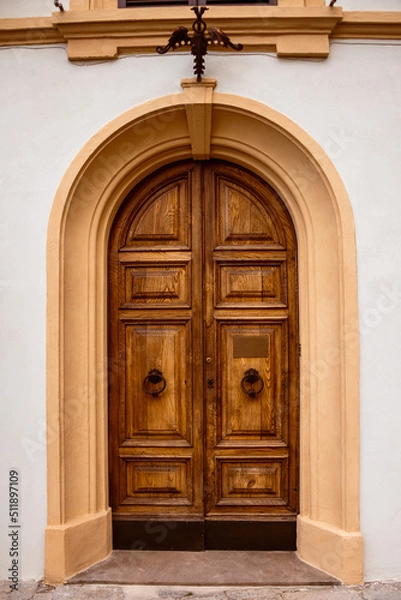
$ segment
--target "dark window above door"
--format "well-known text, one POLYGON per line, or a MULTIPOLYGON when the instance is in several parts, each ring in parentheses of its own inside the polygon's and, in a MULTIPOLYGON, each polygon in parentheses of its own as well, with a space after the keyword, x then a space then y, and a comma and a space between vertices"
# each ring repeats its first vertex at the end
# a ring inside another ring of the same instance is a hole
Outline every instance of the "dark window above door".
MULTIPOLYGON (((149 6, 175 6, 188 5, 193 6, 186 0, 118 0, 118 8, 125 8, 149 6)), ((252 5, 273 6, 277 6, 277 0, 238 0, 240 1, 232 0, 207 0, 207 5, 252 5)))

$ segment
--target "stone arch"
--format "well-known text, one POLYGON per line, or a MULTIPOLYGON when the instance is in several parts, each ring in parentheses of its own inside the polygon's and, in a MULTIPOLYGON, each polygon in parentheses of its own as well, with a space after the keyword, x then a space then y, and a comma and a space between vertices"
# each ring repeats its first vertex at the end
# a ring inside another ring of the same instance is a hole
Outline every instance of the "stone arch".
POLYGON ((299 279, 301 355, 301 510, 297 525, 298 553, 302 559, 350 584, 362 581, 363 544, 359 526, 359 344, 357 324, 356 253, 352 210, 344 186, 325 152, 300 128, 284 116, 259 103, 237 96, 213 93, 214 85, 185 83, 184 93, 163 97, 130 110, 108 124, 86 144, 70 166, 59 187, 50 217, 48 237, 48 524, 46 532, 45 575, 48 582, 59 583, 104 558, 111 552, 111 514, 108 506, 107 441, 106 272, 107 238, 115 213, 129 190, 146 175, 170 162, 188 158, 221 158, 247 167, 271 184, 286 202, 296 229, 299 247, 299 279))

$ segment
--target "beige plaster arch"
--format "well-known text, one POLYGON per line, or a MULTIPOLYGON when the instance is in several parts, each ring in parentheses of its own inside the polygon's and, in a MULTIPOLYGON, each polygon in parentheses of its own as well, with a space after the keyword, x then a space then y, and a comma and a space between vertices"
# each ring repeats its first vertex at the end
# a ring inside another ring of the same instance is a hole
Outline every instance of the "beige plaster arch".
POLYGON ((301 510, 297 526, 298 551, 301 558, 350 584, 362 581, 363 543, 359 527, 359 351, 357 324, 357 286, 353 215, 344 186, 325 152, 300 128, 284 116, 256 102, 240 97, 213 92, 214 82, 206 81, 202 85, 186 82, 183 93, 160 98, 126 112, 106 126, 88 142, 70 166, 58 190, 50 217, 48 240, 48 524, 46 532, 45 575, 47 582, 58 583, 108 556, 111 550, 111 521, 107 488, 106 248, 109 230, 116 210, 130 188, 144 176, 164 164, 193 156, 222 158, 245 166, 273 185, 289 207, 296 229, 299 247, 299 276, 301 355, 301 510))

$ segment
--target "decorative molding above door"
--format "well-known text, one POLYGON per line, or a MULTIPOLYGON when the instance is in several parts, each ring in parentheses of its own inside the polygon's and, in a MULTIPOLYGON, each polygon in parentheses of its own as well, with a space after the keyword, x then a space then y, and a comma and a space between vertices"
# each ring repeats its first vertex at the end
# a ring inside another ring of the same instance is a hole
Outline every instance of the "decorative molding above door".
MULTIPOLYGON (((299 58, 303 57, 326 58, 330 51, 330 39, 380 39, 401 40, 401 12, 359 11, 347 12, 337 5, 330 7, 312 0, 306 4, 287 5, 251 7, 247 6, 230 6, 229 15, 226 7, 211 6, 208 13, 208 26, 221 27, 234 43, 241 42, 244 46, 243 52, 275 52, 278 57, 299 58)), ((157 46, 163 45, 178 24, 191 28, 193 16, 187 7, 158 7, 156 19, 154 8, 106 9, 77 0, 75 9, 55 12, 50 17, 13 18, 0 20, 0 46, 23 46, 33 44, 44 44, 67 43, 69 60, 81 60, 116 59, 121 55, 129 54, 154 53, 157 46)))

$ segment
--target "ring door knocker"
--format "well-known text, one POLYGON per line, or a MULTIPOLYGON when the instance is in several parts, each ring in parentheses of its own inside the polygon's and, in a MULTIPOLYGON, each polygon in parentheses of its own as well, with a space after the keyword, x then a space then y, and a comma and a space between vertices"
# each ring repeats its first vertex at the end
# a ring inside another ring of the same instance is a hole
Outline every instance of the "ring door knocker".
POLYGON ((162 393, 166 387, 166 381, 163 376, 162 372, 157 369, 153 369, 149 371, 147 376, 143 382, 143 390, 148 394, 155 397, 162 393))
POLYGON ((259 373, 256 369, 251 368, 245 372, 245 374, 241 382, 241 388, 244 393, 253 398, 260 394, 264 388, 264 382, 259 373), (256 388, 254 386, 258 384, 256 388))

